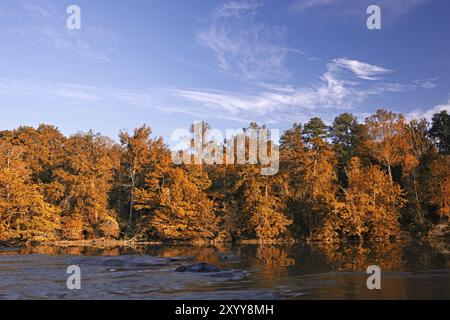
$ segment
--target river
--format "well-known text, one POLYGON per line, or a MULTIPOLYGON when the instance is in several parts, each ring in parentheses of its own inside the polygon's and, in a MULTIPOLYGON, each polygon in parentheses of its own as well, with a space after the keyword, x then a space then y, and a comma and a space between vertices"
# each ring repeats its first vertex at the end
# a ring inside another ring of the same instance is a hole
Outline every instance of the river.
POLYGON ((450 245, 444 241, 432 243, 415 241, 409 242, 334 245, 319 243, 312 244, 232 245, 221 247, 182 245, 158 245, 135 247, 111 247, 107 248, 40 246, 0 250, 0 299, 300 299, 450 299, 450 245), (197 262, 211 263, 225 271, 213 273, 175 272, 176 267, 193 264, 197 262), (369 265, 378 265, 381 270, 381 290, 368 290, 366 283, 367 277, 366 270, 369 265), (66 272, 69 265, 78 265, 81 271, 81 290, 68 290, 66 283, 69 276, 66 272))

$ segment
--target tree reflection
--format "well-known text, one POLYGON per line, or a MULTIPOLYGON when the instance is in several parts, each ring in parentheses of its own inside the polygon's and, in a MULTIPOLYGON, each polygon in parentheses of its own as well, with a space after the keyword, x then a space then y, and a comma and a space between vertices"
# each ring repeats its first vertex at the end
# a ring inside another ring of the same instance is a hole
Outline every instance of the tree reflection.
POLYGON ((285 267, 290 266, 295 264, 295 260, 289 257, 286 247, 281 247, 270 245, 261 245, 257 247, 256 258, 260 265, 268 266, 273 267, 285 267))
POLYGON ((378 265, 382 270, 391 271, 403 271, 405 267, 405 262, 402 249, 404 245, 399 242, 372 242, 368 243, 360 243, 356 244, 348 243, 317 243, 312 246, 325 256, 328 263, 333 270, 346 271, 359 271, 366 270, 367 267, 371 265, 378 265))
POLYGON ((26 254, 59 255, 109 256, 126 255, 148 255, 168 258, 181 257, 189 257, 193 260, 214 264, 224 268, 245 269, 256 270, 269 278, 275 277, 288 272, 299 274, 326 273, 332 271, 365 271, 369 265, 379 265, 383 271, 398 271, 425 270, 435 268, 450 268, 450 246, 448 242, 442 241, 418 241, 408 242, 396 241, 394 242, 367 242, 363 243, 340 242, 336 243, 322 242, 287 244, 233 244, 229 243, 213 246, 209 245, 201 246, 190 244, 179 244, 120 246, 70 246, 40 245, 24 247, 17 250, 0 251, 0 254, 26 254))

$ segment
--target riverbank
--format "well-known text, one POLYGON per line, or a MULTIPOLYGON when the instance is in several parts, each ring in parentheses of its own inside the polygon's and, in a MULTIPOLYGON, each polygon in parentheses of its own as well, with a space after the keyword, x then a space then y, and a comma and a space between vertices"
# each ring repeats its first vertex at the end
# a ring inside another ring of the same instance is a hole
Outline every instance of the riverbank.
POLYGON ((11 243, 6 241, 1 241, 0 239, 0 248, 4 248, 13 247, 15 246, 11 243))
MULTIPOLYGON (((291 238, 287 239, 277 240, 243 239, 233 241, 196 240, 192 241, 166 240, 152 240, 146 241, 131 239, 115 239, 99 238, 97 239, 75 240, 63 240, 25 243, 14 243, 0 240, 0 248, 16 247, 23 246, 40 246, 38 245, 61 247, 92 247, 97 248, 120 247, 128 247, 133 248, 139 246, 166 245, 181 245, 185 244, 197 246, 216 246, 239 245, 280 245, 309 243, 338 244, 348 244, 375 243, 386 242, 386 239, 361 241, 348 239, 343 239, 331 241, 304 239, 295 239, 291 238)), ((387 240, 392 243, 399 242, 417 241, 434 242, 442 242, 450 239, 449 227, 446 225, 437 229, 427 234, 413 234, 407 231, 403 231, 396 238, 387 240)))

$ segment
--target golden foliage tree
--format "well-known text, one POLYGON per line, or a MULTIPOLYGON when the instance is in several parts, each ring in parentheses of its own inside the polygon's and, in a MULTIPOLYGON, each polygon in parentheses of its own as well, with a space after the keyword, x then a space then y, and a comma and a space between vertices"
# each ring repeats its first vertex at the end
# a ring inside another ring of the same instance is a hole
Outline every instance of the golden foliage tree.
POLYGON ((296 222, 296 231, 302 235, 311 238, 315 238, 322 227, 325 217, 329 215, 333 208, 335 200, 337 188, 337 176, 334 167, 336 163, 336 158, 331 146, 326 142, 325 126, 317 117, 314 121, 307 124, 306 129, 302 130, 300 125, 296 124, 282 136, 281 147, 281 165, 282 171, 288 181, 287 196, 285 200, 288 202, 290 215, 296 222))
POLYGON ((450 155, 434 155, 432 160, 430 160, 422 174, 421 181, 423 185, 423 191, 426 204, 432 212, 436 212, 439 217, 445 222, 450 222, 450 155))
POLYGON ((59 210, 44 200, 44 198, 38 185, 34 184, 30 181, 30 172, 27 168, 23 160, 23 148, 12 144, 6 141, 0 141, 0 226, 1 233, 0 238, 16 240, 17 241, 38 241, 55 240, 57 237, 57 232, 59 228, 59 210))
POLYGON ((374 114, 366 119, 367 132, 368 134, 367 149, 374 159, 384 166, 387 169, 390 180, 393 181, 392 171, 392 167, 401 163, 401 162, 411 148, 411 146, 408 139, 404 139, 405 135, 406 125, 404 118, 401 114, 397 114, 390 111, 380 109, 374 114))
MULTIPOLYGON (((361 125, 352 114, 338 115, 330 128, 319 118, 313 118, 302 127, 299 123, 283 133, 280 143, 280 171, 272 176, 261 175, 261 164, 250 150, 255 151, 253 133, 262 129, 255 122, 231 139, 213 143, 231 147, 223 152, 223 164, 202 163, 197 146, 212 152, 216 161, 219 148, 213 148, 210 127, 204 121, 191 127, 196 138, 188 144, 187 156, 197 165, 176 165, 172 162, 171 151, 161 138, 152 138, 151 128, 145 125, 130 133, 120 132, 119 143, 92 132, 66 137, 55 127, 41 124, 38 128, 24 127, 0 132, 0 239, 18 241, 71 240, 120 237, 149 240, 154 239, 209 241, 256 239, 263 241, 297 238, 330 240, 347 239, 372 240, 389 239, 404 231, 425 231, 435 234, 449 230, 450 206, 450 167, 448 151, 449 115, 445 112, 434 115, 431 126, 424 120, 406 121, 402 115, 379 109, 361 125), (236 163, 238 159, 246 158, 247 164, 236 163)), ((277 142, 268 137, 270 148, 277 142)))
POLYGON ((111 188, 112 170, 112 164, 109 152, 112 142, 108 139, 97 134, 90 132, 85 134, 80 133, 71 137, 65 144, 66 157, 60 168, 54 171, 55 182, 52 186, 51 193, 52 197, 59 202, 62 210, 63 237, 72 240, 103 237, 116 237, 120 234, 115 212, 109 208, 109 192, 111 188))
POLYGON ((218 220, 215 215, 214 206, 213 202, 209 200, 205 192, 196 185, 181 168, 171 168, 167 173, 167 181, 161 188, 158 198, 158 206, 151 217, 150 226, 155 229, 158 236, 162 238, 166 238, 178 240, 211 240, 217 236, 218 230, 218 220))
POLYGON ((279 239, 286 235, 288 226, 292 224, 292 220, 287 217, 284 212, 285 206, 282 196, 283 194, 283 181, 280 176, 276 178, 267 176, 260 175, 260 168, 255 166, 250 166, 245 168, 241 168, 239 175, 239 180, 235 186, 241 196, 242 209, 237 213, 245 216, 246 224, 242 230, 246 236, 256 237, 259 241, 274 240, 279 239))
POLYGON ((134 207, 136 189, 144 185, 145 173, 145 167, 149 158, 150 150, 152 142, 151 135, 152 132, 150 126, 144 125, 139 128, 135 129, 133 135, 131 135, 124 131, 120 132, 119 137, 122 148, 121 165, 121 172, 120 183, 128 200, 128 216, 130 225, 132 224, 134 215, 133 211, 134 207))
POLYGON ((372 165, 366 168, 362 167, 359 159, 355 157, 351 161, 350 165, 347 170, 347 175, 349 179, 349 185, 344 191, 344 196, 341 202, 336 202, 333 212, 328 218, 321 233, 322 238, 329 240, 344 238, 383 240, 397 236, 400 230, 399 219, 399 210, 404 204, 402 193, 400 186, 390 181, 389 177, 376 166, 372 165))

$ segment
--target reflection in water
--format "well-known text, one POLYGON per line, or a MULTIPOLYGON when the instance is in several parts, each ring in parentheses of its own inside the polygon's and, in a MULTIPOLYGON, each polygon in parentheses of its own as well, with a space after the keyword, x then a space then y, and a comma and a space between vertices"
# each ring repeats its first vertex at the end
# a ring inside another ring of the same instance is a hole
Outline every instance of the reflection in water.
POLYGON ((41 245, 37 245, 37 246, 21 248, 18 253, 23 254, 30 254, 53 255, 76 255, 99 256, 115 256, 129 253, 135 251, 134 248, 128 247, 98 247, 76 246, 63 246, 41 245))
POLYGON ((260 264, 267 266, 274 267, 284 267, 296 264, 295 263, 295 259, 289 258, 287 249, 274 246, 266 246, 262 245, 257 247, 257 252, 256 257, 260 264))
POLYGON ((289 276, 288 267, 295 265, 295 259, 290 256, 292 253, 292 246, 262 244, 260 245, 253 245, 239 246, 237 249, 237 254, 241 256, 246 265, 246 267, 252 270, 258 270, 254 278, 259 284, 262 287, 270 288, 276 283, 277 279, 284 278, 289 276))
POLYGON ((359 299, 450 298, 450 262, 450 249, 447 241, 430 243, 422 242, 382 242, 358 244, 346 243, 275 244, 253 245, 197 246, 184 244, 112 247, 77 247, 39 246, 23 248, 16 251, 0 251, 0 286, 0 298, 71 298, 170 299, 186 298, 191 299, 281 299, 316 298, 332 299, 341 298, 359 299), (196 274, 178 274, 173 271, 179 264, 192 263, 193 259, 213 264, 225 269, 249 271, 251 276, 243 279, 212 277, 196 274), (76 296, 65 293, 65 267, 75 262, 79 263, 85 275, 85 289, 76 296), (379 265, 382 270, 382 290, 369 291, 366 286, 366 268, 370 265, 379 265), (123 265, 112 268, 104 268, 118 261, 123 265), (47 279, 43 289, 42 282, 34 283, 35 279, 47 279), (161 258, 154 263, 152 256, 161 258))
POLYGON ((220 260, 217 253, 218 249, 214 247, 204 246, 158 246, 154 247, 150 247, 141 249, 143 253, 155 256, 170 258, 171 257, 196 257, 200 261, 208 263, 215 264, 219 262, 220 260))
POLYGON ((340 244, 322 243, 316 244, 315 248, 320 252, 325 255, 327 263, 331 265, 332 270, 349 271, 361 271, 366 270, 367 266, 374 265, 378 265, 383 271, 403 271, 405 267, 405 262, 402 249, 404 245, 398 242, 374 242, 376 243, 364 244, 347 244, 349 243, 340 244))

